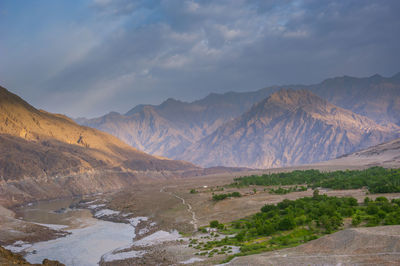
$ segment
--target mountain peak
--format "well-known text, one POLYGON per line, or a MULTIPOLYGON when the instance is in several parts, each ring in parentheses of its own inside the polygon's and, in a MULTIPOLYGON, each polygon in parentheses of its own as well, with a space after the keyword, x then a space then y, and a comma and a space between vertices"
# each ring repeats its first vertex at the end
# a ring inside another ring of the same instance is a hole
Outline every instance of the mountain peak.
POLYGON ((177 100, 173 98, 168 98, 168 99, 161 103, 158 107, 161 109, 166 109, 164 108, 170 109, 174 109, 178 106, 184 105, 188 103, 178 100, 177 100))
POLYGON ((1 86, 0 87, 0 103, 4 103, 9 105, 13 105, 16 109, 17 106, 29 109, 29 110, 34 111, 32 110, 39 111, 35 109, 25 101, 17 95, 9 91, 5 88, 1 86))
POLYGON ((373 75, 369 78, 381 78, 383 77, 379 74, 377 73, 373 75))
POLYGON ((375 74, 370 77, 368 78, 373 82, 381 82, 384 77, 379 74, 375 74))
POLYGON ((165 105, 178 103, 182 103, 182 101, 176 100, 177 99, 170 97, 172 98, 169 98, 162 103, 162 105, 165 104, 165 105))

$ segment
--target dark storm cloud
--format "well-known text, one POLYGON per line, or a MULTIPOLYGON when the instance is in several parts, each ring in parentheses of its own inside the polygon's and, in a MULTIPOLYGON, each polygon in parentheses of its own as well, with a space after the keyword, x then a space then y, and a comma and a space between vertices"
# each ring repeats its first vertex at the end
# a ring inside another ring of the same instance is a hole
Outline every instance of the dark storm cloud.
MULTIPOLYGON (((35 101, 45 108, 74 116, 87 115, 99 115, 110 110, 125 111, 140 103, 158 103, 169 97, 192 101, 211 92, 224 92, 230 90, 254 90, 271 84, 305 83, 318 82, 325 78, 340 75, 366 76, 376 73, 391 75, 399 71, 400 21, 398 14, 400 10, 400 1, 350 1, 243 1, 181 1, 175 0, 153 1, 97 0, 89 4, 87 13, 91 19, 64 32, 64 37, 79 42, 63 48, 61 54, 52 46, 50 52, 63 64, 50 61, 41 67, 41 72, 48 68, 51 73, 35 82, 37 89, 47 94, 46 102, 35 101)), ((33 70, 35 76, 41 76, 33 70)))

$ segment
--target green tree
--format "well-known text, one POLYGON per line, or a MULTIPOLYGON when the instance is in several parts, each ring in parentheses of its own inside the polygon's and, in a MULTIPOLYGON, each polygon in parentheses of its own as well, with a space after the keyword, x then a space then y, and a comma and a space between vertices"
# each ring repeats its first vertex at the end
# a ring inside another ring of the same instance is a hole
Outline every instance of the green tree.
POLYGON ((288 230, 293 229, 296 225, 295 221, 293 217, 289 217, 287 216, 280 220, 280 221, 278 226, 279 230, 288 230))
POLYGON ((313 194, 313 198, 316 199, 319 197, 319 190, 318 189, 314 189, 313 194))
POLYGON ((216 220, 214 220, 210 222, 210 227, 213 228, 217 228, 219 224, 220 223, 216 220))

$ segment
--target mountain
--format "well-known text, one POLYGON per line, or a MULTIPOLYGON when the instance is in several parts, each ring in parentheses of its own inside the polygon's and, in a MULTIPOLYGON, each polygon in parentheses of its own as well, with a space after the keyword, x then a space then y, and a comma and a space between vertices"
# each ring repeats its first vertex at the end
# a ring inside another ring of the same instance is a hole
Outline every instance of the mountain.
POLYGON ((307 88, 319 96, 338 106, 352 111, 358 114, 366 116, 381 124, 394 123, 400 126, 400 73, 389 78, 385 78, 377 74, 367 78, 358 78, 346 76, 328 79, 319 84, 310 86, 307 88))
POLYGON ((224 94, 211 94, 203 99, 195 102, 189 103, 184 102, 173 99, 169 99, 157 106, 151 105, 139 105, 129 111, 124 115, 114 112, 112 112, 102 117, 88 120, 81 118, 76 121, 82 124, 99 129, 112 134, 116 136, 132 146, 145 151, 151 154, 160 155, 173 158, 180 154, 188 147, 198 140, 208 135, 214 131, 224 123, 238 116, 247 110, 255 103, 268 95, 278 88, 272 87, 261 92, 247 93, 245 94, 232 92, 224 94))
POLYGON ((77 120, 80 124, 100 129, 121 139, 132 146, 151 154, 165 156, 171 158, 181 158, 186 149, 198 141, 208 136, 225 123, 243 114, 256 104, 280 89, 306 89, 337 106, 350 110, 354 113, 369 117, 377 123, 387 126, 400 125, 400 73, 389 78, 376 75, 365 78, 358 78, 345 76, 329 79, 314 85, 296 85, 274 86, 251 92, 230 92, 223 94, 217 94, 213 93, 202 99, 190 103, 169 99, 159 105, 138 105, 125 114, 120 114, 113 112, 99 118, 89 119, 82 118, 77 120))
POLYGON ((385 126, 376 123, 370 119, 334 105, 306 90, 280 90, 254 106, 250 110, 239 117, 219 127, 216 131, 189 147, 180 157, 201 165, 209 166, 222 165, 262 168, 277 167, 317 162, 330 159, 392 139, 399 135, 400 128, 393 124, 385 126))
POLYGON ((145 180, 151 177, 165 178, 169 176, 176 176, 180 172, 188 170, 192 171, 199 168, 189 163, 181 161, 175 161, 165 158, 151 156, 134 148, 111 135, 91 128, 78 125, 72 120, 62 115, 52 114, 42 110, 37 110, 19 97, 0 86, 0 204, 17 204, 28 200, 106 191, 121 188, 138 180, 145 180))

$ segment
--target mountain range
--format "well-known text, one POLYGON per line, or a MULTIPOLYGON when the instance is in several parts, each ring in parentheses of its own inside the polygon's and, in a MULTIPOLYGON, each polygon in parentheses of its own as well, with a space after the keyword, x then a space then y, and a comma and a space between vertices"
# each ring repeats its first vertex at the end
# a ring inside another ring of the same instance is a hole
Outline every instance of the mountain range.
POLYGON ((238 93, 232 92, 224 94, 216 94, 212 93, 203 99, 189 103, 176 100, 171 98, 159 105, 139 105, 130 110, 124 115, 114 112, 108 114, 98 118, 90 119, 80 118, 75 121, 83 125, 96 128, 114 135, 134 147, 152 154, 174 158, 196 141, 207 136, 213 132, 224 123, 240 115, 249 109, 254 103, 259 101, 261 97, 266 97, 279 88, 273 87, 258 92, 242 93, 238 93))
POLYGON ((200 169, 192 164, 149 155, 132 147, 113 136, 95 129, 79 125, 64 115, 52 114, 42 110, 38 110, 19 97, 0 86, 0 205, 6 206, 12 204, 16 204, 34 199, 34 200, 108 191, 122 188, 139 180, 151 180, 151 178, 166 178, 178 176, 185 171, 192 171, 200 169))
POLYGON ((230 92, 223 94, 212 93, 203 99, 189 103, 173 99, 169 99, 159 105, 138 105, 125 114, 113 112, 99 118, 89 119, 80 118, 76 120, 83 125, 94 127, 114 135, 131 145, 150 154, 185 160, 204 166, 213 166, 217 165, 264 168, 309 163, 326 160, 398 137, 400 121, 400 73, 388 78, 377 75, 366 78, 356 78, 346 76, 328 79, 318 84, 308 85, 273 86, 252 92, 230 92))
POLYGON ((366 117, 354 113, 348 110, 335 106, 306 90, 286 90, 282 89, 254 106, 250 110, 239 117, 225 124, 209 135, 188 148, 180 157, 199 164, 209 166, 219 165, 246 166, 256 168, 267 168, 305 164, 332 159, 344 154, 395 138, 399 136, 398 132, 400 128, 393 124, 389 126, 383 126, 366 117))

